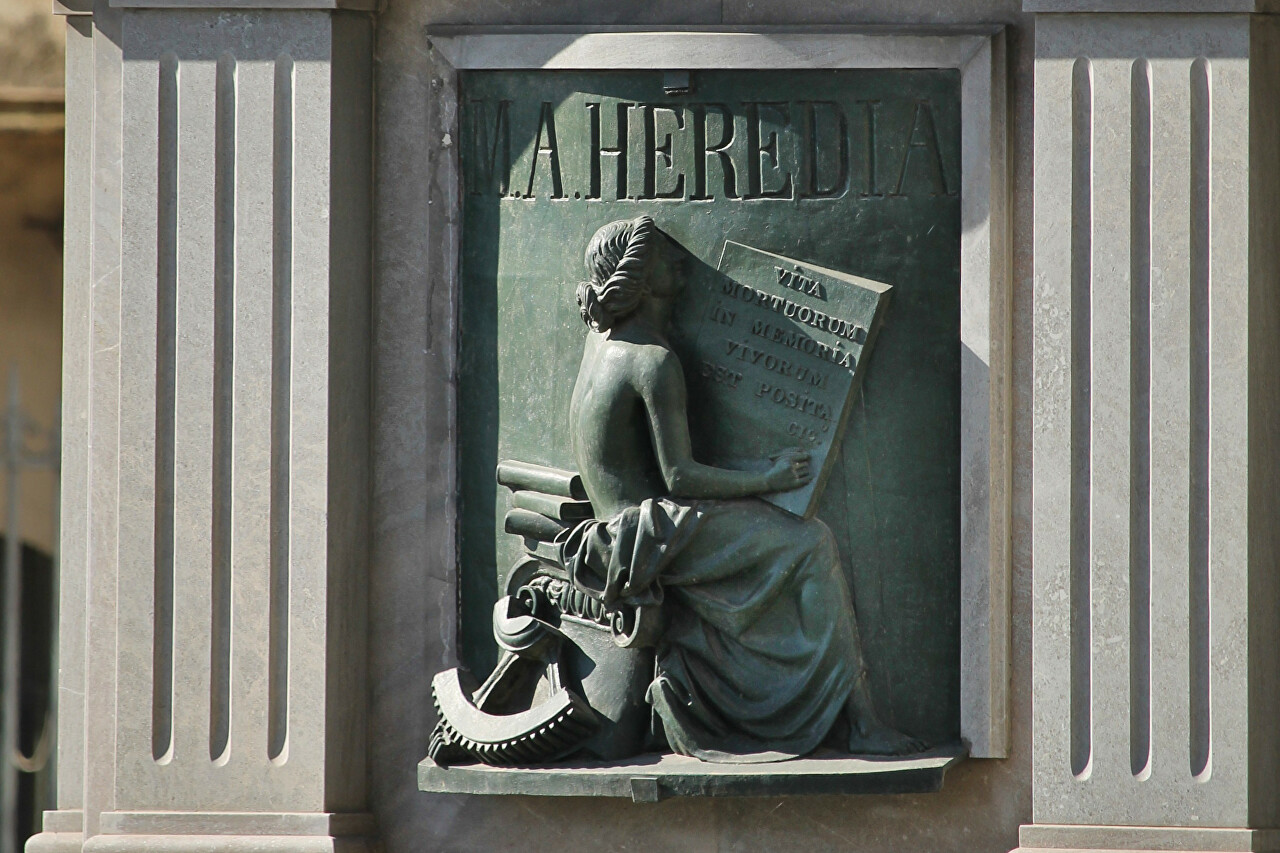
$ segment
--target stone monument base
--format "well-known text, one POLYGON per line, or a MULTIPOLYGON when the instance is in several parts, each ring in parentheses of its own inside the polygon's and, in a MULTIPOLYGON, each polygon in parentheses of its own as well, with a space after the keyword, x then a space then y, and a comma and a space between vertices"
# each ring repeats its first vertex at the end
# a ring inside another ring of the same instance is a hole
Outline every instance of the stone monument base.
POLYGON ((25 849, 26 853, 81 853, 83 845, 83 813, 79 810, 44 811, 42 831, 28 840, 25 849))
POLYGON ((945 772, 968 755, 963 746, 951 745, 911 757, 874 759, 823 751, 808 757, 769 764, 734 764, 705 762, 687 756, 646 754, 621 762, 568 762, 549 767, 503 768, 477 764, 443 768, 428 759, 419 764, 419 790, 430 792, 556 796, 601 796, 631 798, 634 802, 654 802, 673 797, 740 796, 781 796, 815 794, 881 794, 932 793, 941 789, 945 772))
POLYGON ((1090 853, 1123 851, 1137 853, 1172 851, 1179 853, 1277 853, 1280 849, 1280 831, 1237 828, 1136 827, 1074 825, 1024 825, 1020 831, 1020 847, 1013 853, 1039 853, 1046 850, 1055 853, 1090 853))
POLYGON ((256 853, 373 853, 376 849, 374 820, 369 814, 323 813, 108 812, 102 815, 102 834, 94 836, 83 844, 84 853, 256 853))

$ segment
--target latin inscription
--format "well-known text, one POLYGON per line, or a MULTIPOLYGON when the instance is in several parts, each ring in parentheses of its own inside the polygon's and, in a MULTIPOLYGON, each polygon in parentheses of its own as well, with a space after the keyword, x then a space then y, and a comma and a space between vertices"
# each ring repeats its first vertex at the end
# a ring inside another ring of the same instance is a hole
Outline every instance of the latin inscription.
POLYGON ((781 267, 775 267, 778 283, 791 289, 825 301, 826 297, 825 289, 820 282, 804 275, 799 271, 787 270, 781 267))
POLYGON ((601 201, 824 200, 852 195, 866 199, 956 196, 958 179, 945 168, 932 102, 927 97, 896 104, 891 112, 881 98, 841 102, 822 100, 648 103, 601 98, 560 104, 499 99, 467 100, 463 119, 470 145, 466 155, 468 193, 512 200, 536 199, 601 201))
MULTIPOLYGON (((752 457, 764 449, 792 446, 809 450, 818 468, 826 465, 860 376, 862 363, 884 309, 889 288, 883 284, 728 242, 721 258, 718 277, 699 283, 683 308, 702 318, 690 336, 698 369, 689 373, 691 391, 704 418, 701 428, 713 437, 705 449, 713 462, 752 457)), ((797 514, 809 513, 813 487, 766 498, 797 514)))
POLYGON ((816 388, 827 387, 827 374, 824 370, 795 362, 770 351, 756 348, 749 343, 726 339, 727 355, 755 366, 761 366, 766 370, 777 373, 785 378, 793 378, 800 382, 806 382, 816 388))
POLYGON ((703 359, 702 364, 702 375, 718 383, 726 385, 735 390, 742 379, 742 373, 709 360, 703 359))
MULTIPOLYGON (((794 301, 788 298, 736 282, 725 280, 721 291, 730 298, 757 305, 814 328, 860 344, 865 341, 867 329, 855 322, 832 316, 812 306, 794 301)), ((812 352, 813 347, 797 347, 812 352)))

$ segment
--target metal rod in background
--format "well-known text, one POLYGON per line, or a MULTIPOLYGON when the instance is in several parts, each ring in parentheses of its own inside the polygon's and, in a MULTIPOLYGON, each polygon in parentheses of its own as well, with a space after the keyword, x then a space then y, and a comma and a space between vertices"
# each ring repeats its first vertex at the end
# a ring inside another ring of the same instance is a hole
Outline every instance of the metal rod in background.
POLYGON ((18 749, 22 574, 19 523, 19 472, 23 450, 24 426, 20 408, 20 392, 18 375, 15 367, 9 377, 6 411, 4 415, 4 442, 7 504, 3 564, 3 657, 0 666, 0 688, 3 692, 3 706, 0 712, 0 747, 3 751, 0 755, 0 853, 16 853, 18 781, 17 753, 18 749))
POLYGON ((44 762, 47 766, 45 802, 52 807, 57 804, 57 761, 50 758, 57 752, 57 725, 61 678, 60 618, 61 586, 61 462, 62 406, 59 398, 57 413, 51 430, 46 462, 54 473, 52 502, 53 534, 51 545, 52 557, 50 568, 52 575, 50 591, 50 681, 49 702, 45 722, 48 745, 44 762))

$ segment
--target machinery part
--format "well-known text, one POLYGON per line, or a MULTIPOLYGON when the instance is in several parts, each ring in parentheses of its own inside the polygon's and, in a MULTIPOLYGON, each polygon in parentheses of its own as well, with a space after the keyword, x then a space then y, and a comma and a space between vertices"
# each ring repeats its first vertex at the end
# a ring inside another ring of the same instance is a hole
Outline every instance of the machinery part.
MULTIPOLYGON (((584 699, 569 689, 558 687, 548 699, 525 710, 506 714, 490 713, 475 704, 462 680, 470 675, 456 668, 439 673, 433 680, 433 700, 440 719, 432 736, 428 754, 439 765, 459 763, 463 755, 489 765, 510 766, 553 761, 574 751, 597 730, 600 721, 584 699)), ((514 689, 494 689, 499 681, 521 678, 520 670, 534 668, 535 662, 507 654, 479 692, 487 697, 510 695, 514 689)))

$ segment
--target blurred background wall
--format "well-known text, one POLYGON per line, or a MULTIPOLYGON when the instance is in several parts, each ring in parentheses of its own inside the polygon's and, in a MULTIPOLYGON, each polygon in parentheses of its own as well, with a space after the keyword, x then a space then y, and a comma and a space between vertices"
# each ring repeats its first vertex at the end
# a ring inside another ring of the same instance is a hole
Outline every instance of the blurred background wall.
POLYGON ((0 853, 22 850, 22 841, 39 827, 38 815, 47 805, 53 785, 51 675, 56 665, 52 630, 56 596, 57 472, 61 331, 61 256, 63 205, 63 19, 52 15, 49 0, 0 0, 0 534, 6 547, 0 548, 0 799, 0 853))

